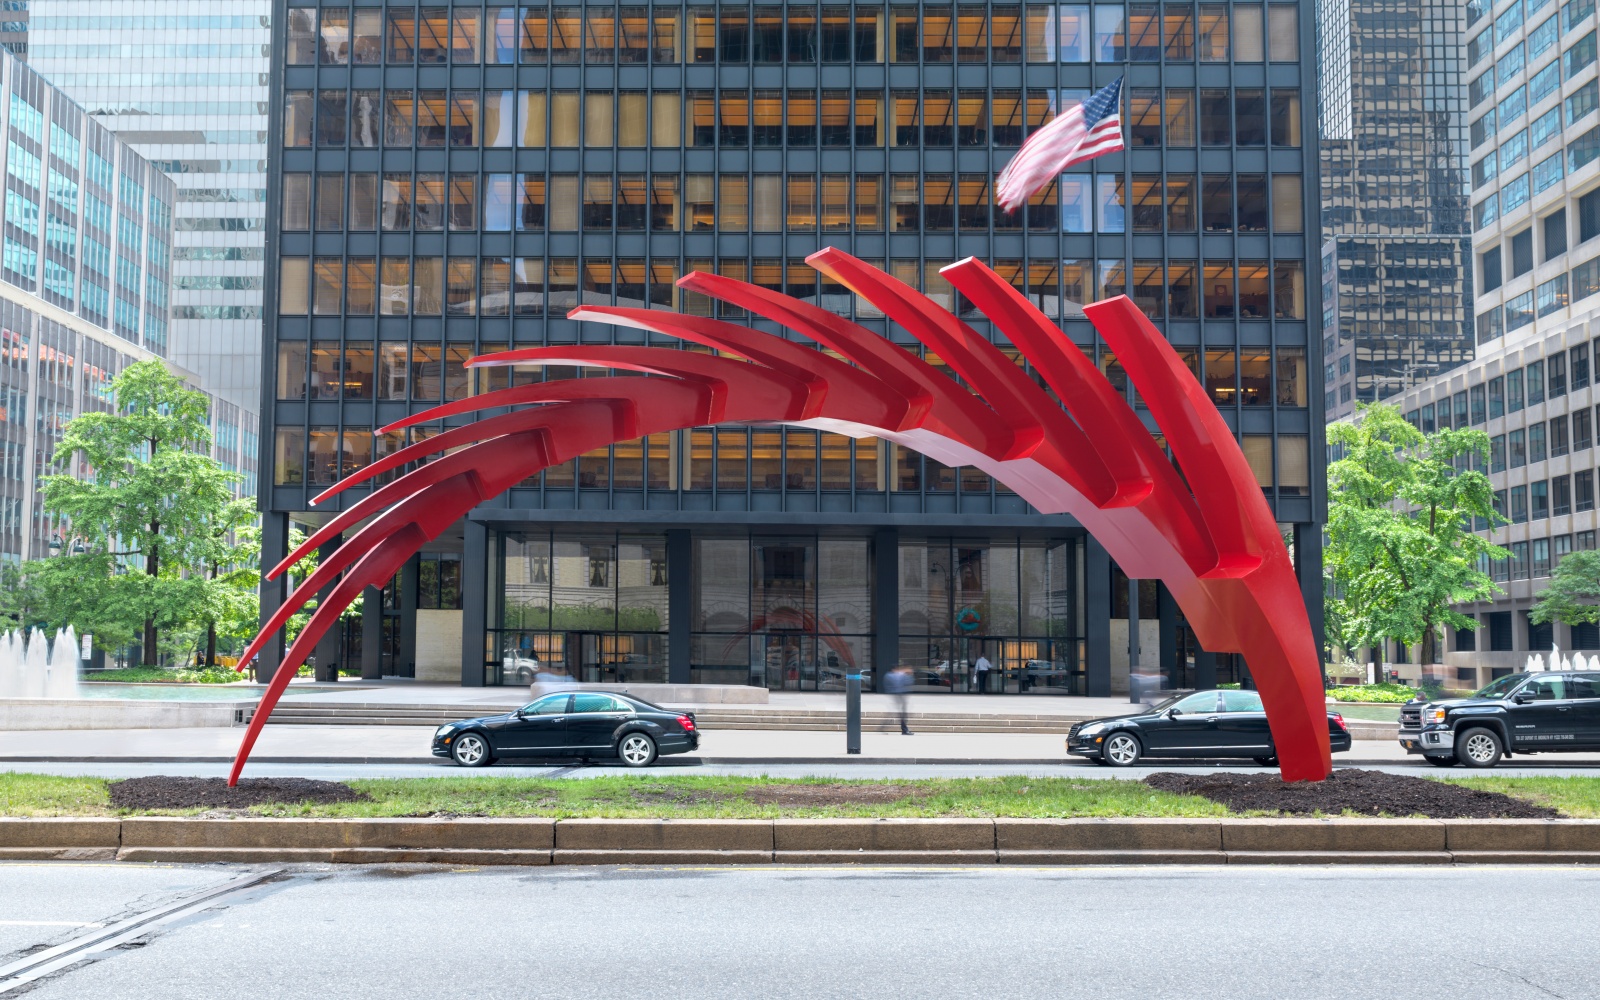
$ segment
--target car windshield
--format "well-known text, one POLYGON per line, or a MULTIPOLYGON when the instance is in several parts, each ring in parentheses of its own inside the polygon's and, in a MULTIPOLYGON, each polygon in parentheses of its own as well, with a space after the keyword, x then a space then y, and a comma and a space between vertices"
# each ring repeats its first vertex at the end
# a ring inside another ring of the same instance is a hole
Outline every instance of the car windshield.
POLYGON ((1526 678, 1526 674, 1514 674, 1497 679, 1482 689, 1475 693, 1474 698, 1495 699, 1500 699, 1505 697, 1519 684, 1526 678))

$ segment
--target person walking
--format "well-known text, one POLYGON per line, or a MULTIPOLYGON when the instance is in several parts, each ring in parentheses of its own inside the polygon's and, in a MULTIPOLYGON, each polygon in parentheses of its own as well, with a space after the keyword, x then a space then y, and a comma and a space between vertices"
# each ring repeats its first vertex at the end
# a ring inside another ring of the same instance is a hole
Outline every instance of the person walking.
POLYGON ((886 692, 894 697, 902 735, 914 735, 909 728, 908 698, 914 679, 910 668, 902 664, 889 672, 884 679, 886 692))
POLYGON ((976 680, 976 685, 979 693, 987 693, 988 684, 987 677, 993 665, 981 651, 974 665, 974 669, 976 680))

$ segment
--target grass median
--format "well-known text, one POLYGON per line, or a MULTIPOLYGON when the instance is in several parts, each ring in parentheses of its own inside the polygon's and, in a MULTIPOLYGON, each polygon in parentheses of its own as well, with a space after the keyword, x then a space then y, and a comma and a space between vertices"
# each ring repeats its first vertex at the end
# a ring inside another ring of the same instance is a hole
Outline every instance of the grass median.
MULTIPOLYGON (((621 776, 566 780, 504 778, 357 779, 345 783, 365 797, 357 801, 330 803, 263 803, 229 813, 276 817, 397 817, 714 818, 840 817, 1150 817, 1227 816, 1227 809, 1200 797, 1159 792, 1137 781, 1006 778, 857 781, 676 776, 658 778, 621 776)), ((204 809, 119 810, 112 805, 107 780, 13 773, 0 774, 0 816, 195 815, 204 809)))
MULTIPOLYGON (((0 816, 236 815, 274 817, 442 817, 673 818, 882 817, 1210 817, 1263 814, 1235 812, 1202 796, 1164 792, 1136 780, 1015 777, 865 781, 688 776, 609 776, 571 780, 492 778, 357 779, 345 783, 362 797, 348 802, 271 802, 223 810, 199 808, 119 809, 113 805, 107 779, 0 772, 0 816)), ((1554 808, 1569 817, 1600 817, 1600 779, 1579 777, 1501 778, 1449 779, 1465 787, 1498 792, 1554 808)))

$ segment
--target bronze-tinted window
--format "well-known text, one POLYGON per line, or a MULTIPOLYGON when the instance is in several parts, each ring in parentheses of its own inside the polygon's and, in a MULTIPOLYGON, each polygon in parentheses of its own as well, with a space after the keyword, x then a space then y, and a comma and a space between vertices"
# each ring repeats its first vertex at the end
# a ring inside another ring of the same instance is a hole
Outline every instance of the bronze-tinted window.
POLYGON ((956 33, 958 61, 981 63, 988 59, 988 36, 989 32, 988 11, 982 7, 962 7, 958 10, 956 33))
POLYGON ((1236 180, 1237 228, 1239 232, 1266 232, 1268 227, 1269 205, 1266 178, 1258 174, 1238 174, 1236 180))
POLYGON ((1194 176, 1176 175, 1169 175, 1166 179, 1167 228, 1169 232, 1194 232, 1196 224, 1195 199, 1195 180, 1194 176))
POLYGON ((449 105, 445 91, 430 90, 418 92, 416 137, 418 147, 442 147, 446 145, 449 134, 449 105))
POLYGON ((581 61, 583 50, 583 29, 582 10, 578 8, 556 8, 551 11, 550 20, 550 60, 556 63, 576 63, 581 61))
POLYGON ((616 21, 614 9, 609 7, 587 7, 585 11, 584 42, 585 61, 592 64, 612 64, 615 60, 616 36, 616 21))
POLYGON ((925 63, 944 63, 952 61, 954 54, 954 37, 955 19, 951 8, 924 7, 922 19, 922 58, 925 63))
POLYGON ((1141 147, 1159 147, 1163 142, 1161 119, 1161 98, 1159 89, 1136 89, 1129 90, 1128 103, 1128 126, 1127 141, 1130 146, 1141 147))
POLYGON ((481 10, 463 7, 453 8, 451 36, 451 47, 452 61, 458 65, 472 65, 482 61, 482 15, 481 10))
POLYGON ((1233 227, 1233 202, 1232 179, 1228 174, 1208 174, 1203 176, 1202 187, 1202 218, 1204 230, 1208 232, 1224 232, 1231 231, 1233 227))
POLYGON ((550 53, 550 19, 548 10, 540 7, 525 7, 521 9, 517 42, 519 53, 519 61, 524 64, 543 64, 549 61, 550 53))
POLYGON ((787 98, 787 126, 786 133, 788 146, 814 146, 817 142, 817 101, 814 93, 807 91, 789 91, 787 98))
POLYGON ((994 145, 1002 147, 1020 146, 1023 138, 1022 101, 1020 91, 1006 90, 995 90, 992 99, 990 136, 994 145))
POLYGON ((1165 116, 1164 126, 1167 145, 1174 147, 1191 147, 1195 145, 1196 125, 1195 91, 1191 89, 1167 89, 1165 99, 1165 116))
POLYGON ((354 13, 352 51, 352 63, 356 65, 380 65, 383 61, 384 39, 384 11, 376 8, 357 8, 354 13))
POLYGON ((389 146, 411 146, 413 139, 413 125, 416 107, 413 92, 409 90, 389 90, 385 95, 384 128, 384 145, 389 146))
POLYGON ((1192 260, 1169 260, 1167 268, 1167 311, 1170 319, 1193 319, 1199 316, 1196 263, 1192 260))
POLYGON ((423 8, 418 24, 417 45, 417 62, 421 64, 443 64, 448 60, 450 24, 449 8, 423 8))
POLYGON ((417 32, 417 23, 415 13, 410 9, 389 8, 385 11, 386 27, 386 61, 391 64, 402 65, 410 64, 415 60, 417 32))
POLYGON ((621 63, 641 64, 649 62, 650 48, 650 19, 648 10, 644 8, 624 8, 619 14, 617 31, 618 49, 617 61, 621 63))
POLYGON ((1132 228, 1134 232, 1158 233, 1162 231, 1166 206, 1163 195, 1161 175, 1157 174, 1133 174, 1129 203, 1132 228))

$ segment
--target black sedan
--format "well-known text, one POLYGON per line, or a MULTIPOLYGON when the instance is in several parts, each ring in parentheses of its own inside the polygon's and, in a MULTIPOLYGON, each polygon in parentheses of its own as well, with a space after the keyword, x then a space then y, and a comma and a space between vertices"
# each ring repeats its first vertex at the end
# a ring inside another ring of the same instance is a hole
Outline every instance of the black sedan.
MULTIPOLYGON (((1123 767, 1133 765, 1143 757, 1250 758, 1266 767, 1278 764, 1266 715, 1258 692, 1242 690, 1210 690, 1175 696, 1136 714, 1073 724, 1067 739, 1067 753, 1092 759, 1095 763, 1123 767)), ((1351 736, 1340 713, 1328 712, 1331 751, 1342 752, 1351 749, 1351 736)))
POLYGON ((693 713, 672 711, 624 694, 579 691, 548 694, 508 714, 476 718, 445 724, 436 731, 432 745, 433 756, 448 757, 461 766, 484 767, 501 758, 617 758, 628 767, 646 767, 660 755, 684 753, 698 748, 699 736, 693 713))

